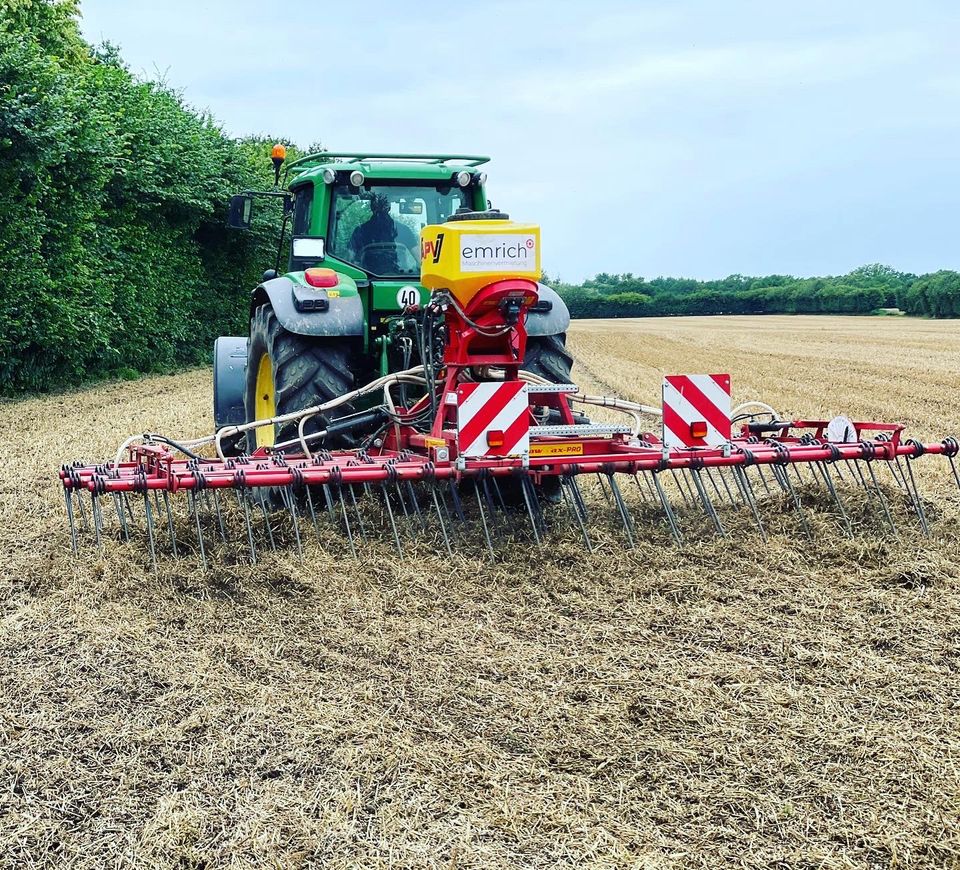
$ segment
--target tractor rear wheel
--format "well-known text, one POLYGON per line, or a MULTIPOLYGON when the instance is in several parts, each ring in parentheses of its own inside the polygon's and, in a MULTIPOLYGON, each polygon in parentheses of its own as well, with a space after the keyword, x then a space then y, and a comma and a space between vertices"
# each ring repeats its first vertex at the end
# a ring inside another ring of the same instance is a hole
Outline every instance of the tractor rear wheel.
POLYGON ((553 383, 571 383, 571 371, 574 359, 565 346, 566 334, 560 333, 552 335, 527 337, 526 351, 522 367, 525 370, 543 377, 553 383))
MULTIPOLYGON (((329 401, 354 390, 354 377, 351 364, 354 353, 352 342, 341 338, 330 339, 294 334, 283 328, 271 306, 267 304, 257 308, 251 320, 247 365, 245 404, 247 422, 287 414, 329 401)), ((247 433, 247 452, 297 437, 297 423, 289 423, 282 426, 264 426, 247 433)), ((352 413, 354 409, 348 402, 324 415, 310 418, 303 429, 308 434, 320 431, 327 422, 352 413)), ((328 439, 322 444, 327 449, 354 446, 350 436, 340 436, 336 439, 328 439)))

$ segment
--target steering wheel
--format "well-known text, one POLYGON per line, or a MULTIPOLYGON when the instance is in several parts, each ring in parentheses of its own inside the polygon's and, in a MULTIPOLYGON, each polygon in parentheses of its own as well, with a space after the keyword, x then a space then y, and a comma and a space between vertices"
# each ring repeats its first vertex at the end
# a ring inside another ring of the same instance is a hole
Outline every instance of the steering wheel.
POLYGON ((420 268, 416 258, 406 246, 397 242, 382 242, 365 245, 360 252, 360 266, 374 272, 384 272, 394 268, 393 264, 396 263, 396 268, 401 271, 416 271, 420 268), (390 265, 386 268, 376 268, 380 264, 386 262, 390 265))

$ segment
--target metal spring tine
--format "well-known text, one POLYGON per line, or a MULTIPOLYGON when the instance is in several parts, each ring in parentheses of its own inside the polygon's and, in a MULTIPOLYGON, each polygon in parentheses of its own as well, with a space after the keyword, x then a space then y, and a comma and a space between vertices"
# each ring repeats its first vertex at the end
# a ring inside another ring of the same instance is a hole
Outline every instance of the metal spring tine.
POLYGON ((678 545, 682 543, 682 537, 672 508, 667 497, 657 472, 652 472, 653 483, 657 492, 660 503, 668 522, 672 534, 678 545))
MULTIPOLYGON (((729 486, 723 469, 718 469, 718 474, 732 506, 737 506, 737 501, 729 486)), ((739 487, 736 487, 738 495, 742 498, 743 494, 739 487)), ((710 473, 710 469, 708 468, 708 473, 710 473)))
POLYGON ((83 531, 87 532, 91 526, 88 522, 86 512, 81 494, 79 491, 76 495, 83 527, 83 531))
POLYGON ((93 524, 95 532, 95 538, 97 547, 102 551, 102 546, 101 533, 103 529, 103 523, 99 500, 99 496, 91 492, 91 511, 93 519, 93 524))
POLYGON ((218 489, 213 489, 212 494, 212 502, 217 516, 218 526, 223 542, 227 544, 227 536, 224 521, 222 515, 218 489))
MULTIPOLYGON (((639 493, 639 498, 641 503, 646 504, 648 501, 647 494, 640 482, 639 476, 642 472, 634 472, 633 477, 639 493)), ((643 477, 646 477, 645 472, 643 477)))
POLYGON ((783 479, 786 485, 785 490, 790 496, 803 528, 808 537, 812 539, 812 532, 803 511, 799 495, 796 491, 789 474, 783 472, 783 479))
POLYGON ((856 471, 859 480, 864 489, 867 489, 867 483, 859 460, 854 460, 854 467, 856 471))
MULTIPOLYGON (((198 537, 198 541, 204 572, 208 568, 205 552, 205 548, 200 519, 198 500, 196 494, 192 491, 188 491, 188 501, 192 512, 194 516, 198 537)), ((167 495, 165 491, 164 495, 167 495)))
POLYGON ((345 485, 350 495, 352 507, 356 515, 359 531, 361 538, 365 538, 367 534, 361 513, 358 504, 354 487, 354 485, 345 485))
POLYGON ((451 479, 448 486, 451 498, 451 502, 453 506, 453 512, 456 518, 463 524, 466 520, 462 503, 456 483, 451 479))
POLYGON ((272 551, 276 552, 276 547, 272 527, 269 520, 269 513, 266 506, 266 494, 262 488, 258 488, 257 492, 259 505, 261 510, 270 545, 272 551))
POLYGON ((440 501, 438 498, 436 486, 431 486, 430 489, 440 526, 443 538, 448 555, 452 558, 453 555, 449 540, 440 505, 440 501))
POLYGON ((496 476, 492 476, 490 479, 492 485, 501 509, 505 514, 507 510, 506 503, 504 499, 496 476))
POLYGON ((126 510, 129 526, 135 528, 136 524, 133 511, 128 498, 127 493, 121 493, 121 501, 126 510))
POLYGON ((527 477, 524 476, 520 478, 521 489, 533 532, 538 548, 542 548, 541 538, 533 503, 536 499, 536 494, 534 493, 532 499, 528 487, 532 487, 527 477))
POLYGON ((303 563, 303 554, 299 523, 298 513, 294 491, 290 489, 287 504, 291 518, 299 560, 303 563))
POLYGON ((322 492, 323 492, 328 512, 332 519, 334 516, 334 504, 331 489, 329 484, 322 484, 322 492))
POLYGON ((684 488, 681 484, 677 474, 675 470, 671 468, 670 472, 679 491, 685 505, 690 507, 690 502, 684 488))
POLYGON ((910 457, 906 457, 905 463, 909 475, 909 479, 913 494, 916 511, 924 536, 929 538, 930 532, 922 502, 913 472, 913 461, 910 457))
POLYGON ((414 511, 418 517, 422 526, 426 529, 426 521, 423 515, 415 489, 412 482, 408 480, 405 482, 409 497, 414 511))
POLYGON ((624 500, 619 486, 612 473, 607 475, 610 488, 612 494, 624 528, 629 544, 632 549, 635 545, 633 521, 624 500))
POLYGON ((342 485, 337 485, 337 491, 341 507, 341 512, 345 530, 348 537, 350 547, 354 558, 357 555, 353 536, 349 521, 345 500, 342 491, 342 485))
POLYGON ((248 542, 251 555, 251 564, 257 565, 257 557, 249 506, 250 498, 245 490, 242 497, 239 488, 237 491, 238 500, 244 511, 248 542))
POLYGON ((122 504, 118 493, 112 493, 111 495, 115 510, 125 541, 129 543, 129 533, 126 521, 122 504))
POLYGON ((656 504, 658 501, 656 490, 651 479, 651 475, 643 471, 643 476, 651 496, 651 500, 656 504))
POLYGON ((723 500, 723 494, 720 490, 709 467, 705 467, 704 470, 709 481, 712 486, 718 500, 722 502, 723 500))
POLYGON ((584 522, 589 522, 589 518, 586 504, 581 490, 575 475, 569 476, 569 485, 572 498, 579 513, 584 522))
MULTIPOLYGON (((403 557, 403 553, 396 525, 392 507, 390 503, 390 495, 385 484, 381 483, 381 487, 383 499, 389 519, 396 547, 401 560, 403 557)), ((406 509, 404 506, 404 513, 406 516, 406 509)), ((403 502, 401 495, 401 505, 403 502)))
POLYGON ((64 493, 66 509, 70 529, 71 539, 71 550, 73 554, 78 554, 78 549, 77 538, 72 501, 73 497, 73 490, 64 488, 64 493))
POLYGON ((953 476, 959 488, 960 488, 960 475, 958 472, 956 464, 953 456, 947 456, 948 461, 950 465, 953 476))
POLYGON ((691 469, 691 477, 698 491, 700 500, 707 515, 713 523, 718 534, 722 536, 726 536, 726 531, 722 524, 705 486, 699 469, 691 469))
POLYGON ((853 539, 853 528, 848 514, 836 488, 829 468, 826 463, 817 463, 820 467, 820 471, 826 484, 827 488, 833 499, 843 519, 846 536, 853 539))
POLYGON ((890 464, 891 472, 903 490, 909 495, 910 493, 903 467, 901 465, 900 456, 895 456, 895 462, 890 464))
POLYGON ((772 492, 768 483, 765 475, 761 466, 757 465, 756 467, 758 475, 765 489, 768 496, 772 496, 772 492))
POLYGON ((754 492, 748 476, 745 470, 740 467, 733 467, 733 472, 734 478, 740 487, 743 499, 750 509, 763 541, 767 542, 767 536, 759 512, 754 492))
POLYGON ((565 476, 561 478, 561 490, 564 500, 569 512, 575 519, 579 528, 585 544, 589 552, 593 553, 593 548, 587 531, 585 522, 576 503, 575 497, 570 492, 572 481, 572 477, 565 476))
POLYGON ((496 556, 490 535, 483 504, 483 499, 481 495, 479 486, 475 477, 472 481, 476 498, 484 536, 491 560, 495 561, 496 556))
MULTIPOLYGON (((167 522, 168 532, 171 542, 172 551, 175 558, 179 557, 171 506, 168 492, 164 489, 163 494, 167 522)), ((188 497, 192 500, 193 493, 188 491, 188 497)))
POLYGON ((151 560, 154 572, 157 572, 157 564, 152 513, 148 491, 144 491, 145 523, 147 530, 151 560))
POLYGON ((305 489, 311 520, 317 537, 318 543, 322 543, 319 526, 314 505, 310 486, 306 486, 305 489))
POLYGON ((603 482, 603 477, 600 472, 596 473, 596 477, 600 485, 601 490, 606 500, 608 505, 611 505, 611 499, 603 482))
MULTIPOLYGON (((407 508, 406 501, 403 495, 399 479, 395 484, 396 497, 400 506, 405 519, 409 519, 409 512, 407 508)), ((389 500, 389 493, 385 486, 381 485, 381 489, 384 499, 389 500)))
POLYGON ((495 515, 495 507, 490 488, 490 481, 484 476, 481 481, 483 491, 484 499, 492 516, 495 515))
POLYGON ((899 539, 899 534, 896 526, 886 498, 880 487, 871 462, 867 462, 866 465, 872 481, 874 490, 880 503, 885 516, 895 536, 899 539))

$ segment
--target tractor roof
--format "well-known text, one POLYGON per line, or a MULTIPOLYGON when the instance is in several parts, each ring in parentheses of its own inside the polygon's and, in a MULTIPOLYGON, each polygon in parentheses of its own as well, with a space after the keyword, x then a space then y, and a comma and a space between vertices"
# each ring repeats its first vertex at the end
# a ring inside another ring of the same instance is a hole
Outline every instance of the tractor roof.
POLYGON ((301 158, 289 164, 288 170, 294 174, 294 182, 318 176, 327 166, 339 171, 360 170, 367 178, 396 179, 448 179, 457 169, 475 167, 488 162, 490 158, 483 156, 447 154, 397 154, 366 152, 319 152, 301 158))

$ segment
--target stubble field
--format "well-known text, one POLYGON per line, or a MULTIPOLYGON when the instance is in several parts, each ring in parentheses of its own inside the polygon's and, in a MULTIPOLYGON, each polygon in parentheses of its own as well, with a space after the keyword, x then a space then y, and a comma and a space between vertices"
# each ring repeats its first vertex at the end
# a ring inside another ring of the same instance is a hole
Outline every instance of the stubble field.
MULTIPOLYGON (((504 529, 501 558, 489 564, 480 545, 451 560, 421 541, 399 562, 389 542, 361 544, 355 559, 341 538, 306 542, 304 563, 287 550, 251 566, 238 561, 202 571, 195 556, 164 560, 155 574, 143 548, 116 542, 72 557, 55 470, 63 459, 108 459, 127 433, 149 430, 198 435, 212 426, 208 369, 0 405, 0 867, 331 867, 944 868, 960 866, 960 496, 946 463, 921 460, 916 467, 934 529, 925 540, 904 511, 896 540, 870 510, 855 510, 853 538, 829 510, 811 512, 812 540, 804 537, 786 505, 764 507, 771 539, 764 544, 745 517, 725 514, 729 537, 689 535, 681 548, 652 520, 631 551, 613 524, 598 523, 593 554, 585 553, 575 532, 558 523, 548 553, 504 529)), ((570 332, 578 382, 588 389, 655 404, 663 372, 730 371, 736 400, 763 399, 787 416, 849 416, 905 422, 918 438, 960 435, 960 334, 955 323, 886 318, 767 317, 576 322, 570 332)), ((705 522, 685 516, 686 529, 707 531, 705 522)))

